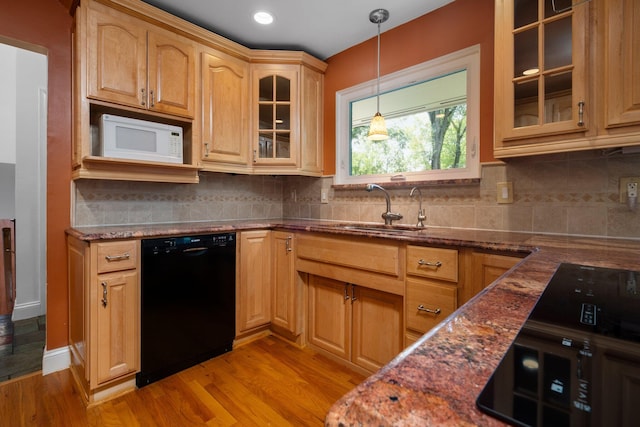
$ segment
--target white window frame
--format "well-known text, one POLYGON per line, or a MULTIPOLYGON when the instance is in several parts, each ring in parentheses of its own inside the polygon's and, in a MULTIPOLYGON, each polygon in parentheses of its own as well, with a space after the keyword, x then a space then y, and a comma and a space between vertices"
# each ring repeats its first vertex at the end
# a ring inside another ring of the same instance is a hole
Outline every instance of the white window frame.
POLYGON ((480 178, 479 145, 480 91, 480 45, 475 45, 429 61, 380 77, 380 94, 465 69, 467 70, 467 99, 466 168, 431 170, 420 172, 408 172, 401 174, 386 174, 355 176, 349 174, 351 126, 350 103, 376 95, 377 81, 373 80, 336 92, 336 174, 334 180, 336 185, 355 184, 362 184, 371 182, 380 183, 406 181, 406 182, 480 178))

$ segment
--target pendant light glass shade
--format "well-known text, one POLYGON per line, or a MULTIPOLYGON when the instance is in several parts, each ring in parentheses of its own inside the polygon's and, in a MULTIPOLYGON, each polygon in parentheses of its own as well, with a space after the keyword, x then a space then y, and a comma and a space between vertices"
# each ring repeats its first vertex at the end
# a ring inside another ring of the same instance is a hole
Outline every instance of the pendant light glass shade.
POLYGON ((384 118, 378 111, 372 119, 368 135, 368 139, 375 141, 379 141, 388 139, 389 137, 384 118))
POLYGON ((386 21, 389 16, 389 12, 385 9, 376 9, 370 13, 369 18, 372 23, 376 23, 378 27, 377 42, 377 108, 376 113, 372 119, 368 135, 368 139, 375 141, 387 140, 389 137, 384 118, 381 114, 379 105, 380 103, 380 24, 386 21))

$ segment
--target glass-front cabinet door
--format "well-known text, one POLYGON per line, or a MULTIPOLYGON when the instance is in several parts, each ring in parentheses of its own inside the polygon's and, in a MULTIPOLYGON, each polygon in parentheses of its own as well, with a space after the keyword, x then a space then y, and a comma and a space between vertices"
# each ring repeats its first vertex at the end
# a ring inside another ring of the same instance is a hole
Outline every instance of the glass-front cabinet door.
POLYGON ((588 103, 586 97, 586 69, 588 62, 586 40, 588 20, 588 3, 578 3, 573 0, 497 0, 496 6, 495 99, 496 147, 508 145, 510 141, 542 136, 585 132, 588 124, 588 103))
POLYGON ((297 166, 297 140, 298 136, 297 103, 298 67, 292 68, 281 66, 280 68, 268 67, 260 67, 254 68, 254 124, 253 161, 255 165, 297 166))

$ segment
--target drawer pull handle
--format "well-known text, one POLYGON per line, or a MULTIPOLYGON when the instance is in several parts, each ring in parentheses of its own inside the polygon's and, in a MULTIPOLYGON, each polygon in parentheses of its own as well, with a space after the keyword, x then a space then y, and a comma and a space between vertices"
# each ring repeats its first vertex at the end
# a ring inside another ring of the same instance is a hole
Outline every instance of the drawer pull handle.
POLYGON ((292 241, 292 237, 290 234, 285 240, 285 244, 286 252, 292 252, 292 244, 291 246, 292 241))
POLYGON ((442 262, 438 261, 434 262, 425 261, 424 259, 419 259, 418 264, 421 266, 425 266, 434 267, 438 268, 442 266, 442 262))
POLYGON ((428 312, 427 313, 437 314, 436 315, 441 313, 441 308, 431 309, 426 308, 421 304, 417 307, 418 311, 428 312))
POLYGON ((130 254, 128 253, 129 252, 118 255, 107 255, 106 254, 105 259, 110 262, 115 261, 126 260, 130 259, 130 254))
POLYGON ((103 306, 104 307, 106 308, 108 303, 107 296, 108 295, 107 286, 106 282, 101 282, 101 285, 103 289, 103 297, 101 301, 103 306))

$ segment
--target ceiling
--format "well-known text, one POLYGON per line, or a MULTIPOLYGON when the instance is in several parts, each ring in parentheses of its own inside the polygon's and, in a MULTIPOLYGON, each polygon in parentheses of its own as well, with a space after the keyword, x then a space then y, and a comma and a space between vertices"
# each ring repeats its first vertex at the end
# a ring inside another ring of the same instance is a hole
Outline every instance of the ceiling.
POLYGON ((148 3, 250 48, 269 49, 303 50, 323 60, 350 47, 367 40, 377 35, 377 25, 369 22, 369 14, 373 9, 384 8, 389 11, 390 16, 387 22, 381 24, 381 33, 432 11, 455 0, 377 0, 373 3, 369 0, 322 0, 318 1, 286 0, 143 0, 148 3), (258 11, 270 11, 276 20, 269 26, 264 26, 253 22, 252 15, 258 11))

